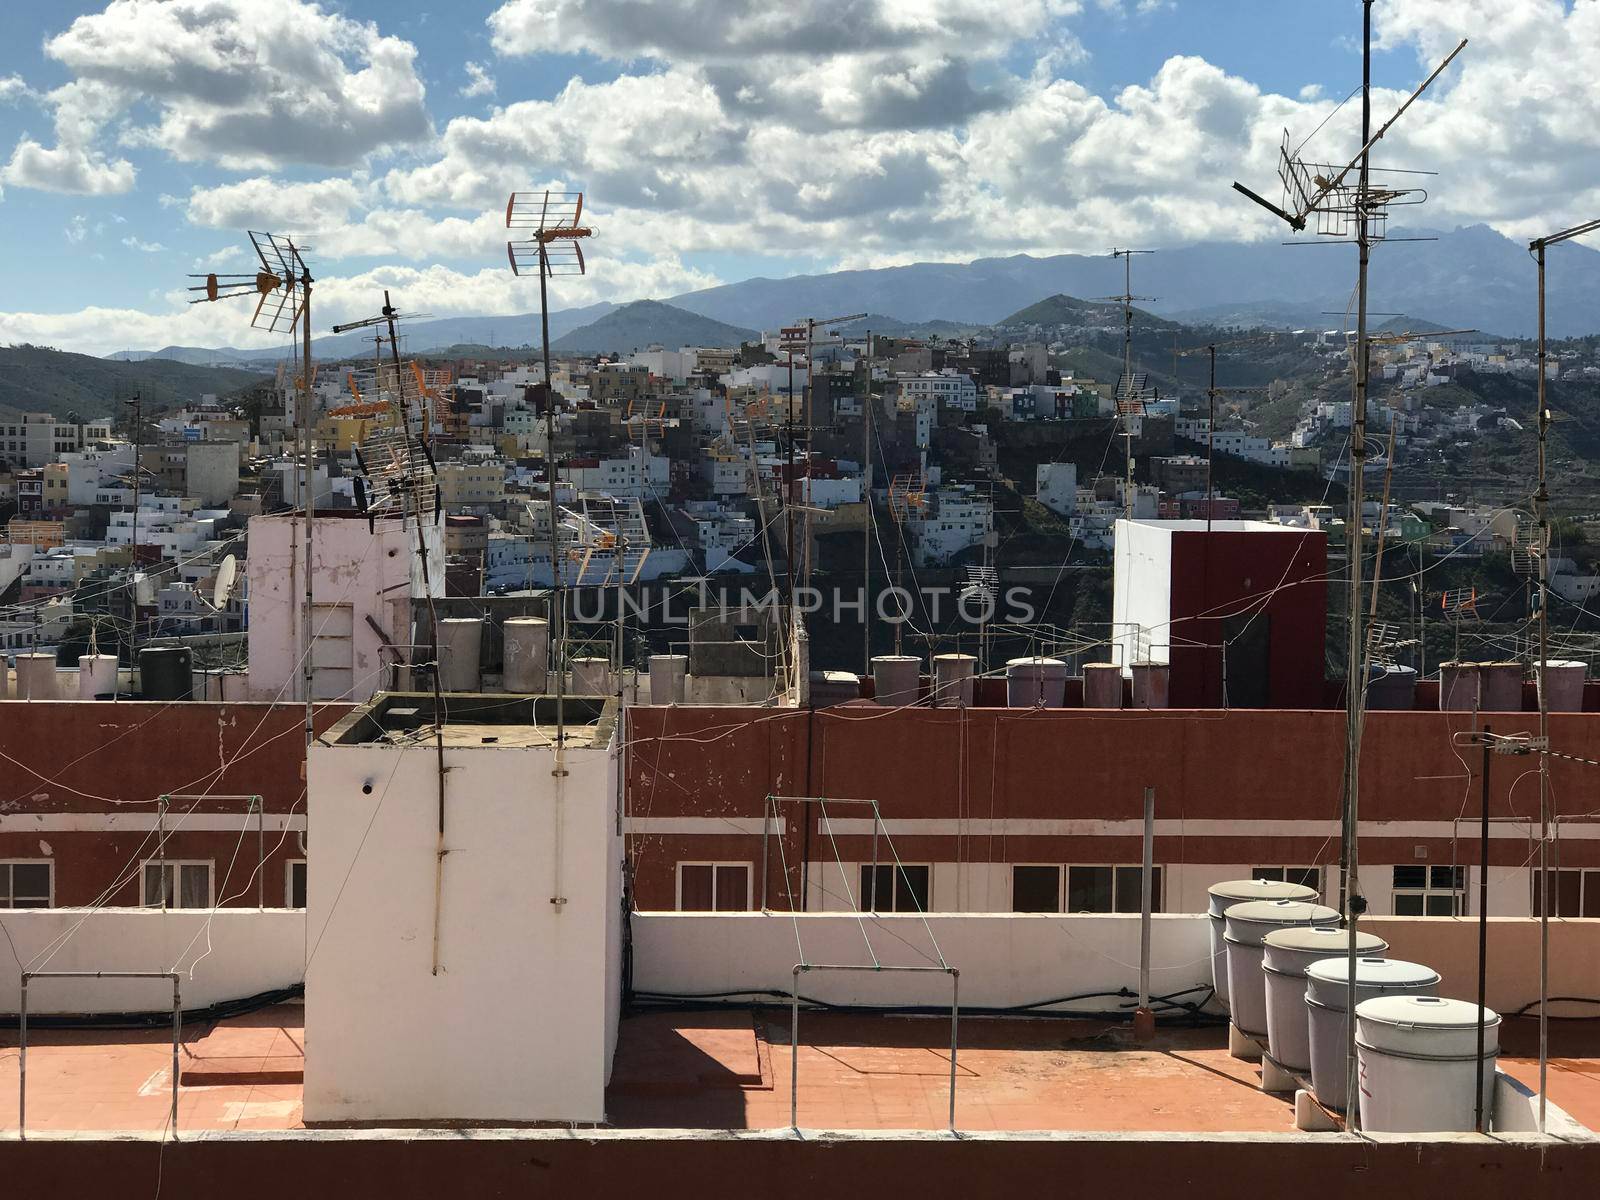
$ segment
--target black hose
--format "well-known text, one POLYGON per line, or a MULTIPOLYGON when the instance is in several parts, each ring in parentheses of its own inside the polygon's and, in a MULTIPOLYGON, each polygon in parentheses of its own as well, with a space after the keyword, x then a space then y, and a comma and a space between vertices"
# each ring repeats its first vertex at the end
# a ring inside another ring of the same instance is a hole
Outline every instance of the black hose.
MULTIPOLYGON (((1571 996, 1552 996, 1545 1002, 1550 1004, 1561 1003, 1573 1003, 1600 1006, 1600 998, 1571 996)), ((1537 999, 1529 1002, 1510 1012, 1501 1015, 1508 1018, 1518 1018, 1528 1016, 1531 1010, 1536 1010, 1540 1003, 1537 999)), ((1547 1015, 1547 1020, 1582 1021, 1600 1020, 1600 1013, 1584 1016, 1559 1015, 1552 1013, 1547 1015)))
MULTIPOLYGON (((28 1023, 29 1029, 138 1029, 171 1027, 172 1011, 69 1014, 52 1014, 30 1013, 28 1023)), ((243 998, 221 1001, 207 1007, 182 1010, 182 1024, 207 1023, 239 1016, 304 996, 304 983, 297 984, 243 998)), ((20 1014, 0 1014, 0 1028, 14 1029, 20 1026, 20 1014)))

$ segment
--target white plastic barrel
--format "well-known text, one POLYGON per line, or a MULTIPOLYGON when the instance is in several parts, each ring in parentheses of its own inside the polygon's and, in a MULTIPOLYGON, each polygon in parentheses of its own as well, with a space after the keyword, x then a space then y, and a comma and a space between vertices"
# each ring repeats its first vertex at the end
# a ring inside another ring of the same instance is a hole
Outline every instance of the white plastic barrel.
POLYGON ((100 696, 107 696, 116 694, 118 660, 115 655, 96 654, 80 656, 78 660, 78 696, 80 700, 93 700, 100 696))
POLYGON ((507 618, 502 625, 502 688, 509 694, 542 694, 549 690, 548 670, 549 656, 549 625, 545 618, 523 616, 507 618))
MULTIPOLYGON (((1312 1083, 1318 1102, 1340 1112, 1345 1108, 1347 1088, 1347 1047, 1346 1006, 1349 994, 1346 957, 1334 957, 1315 962, 1308 968, 1305 999, 1308 1009, 1312 1083)), ((1437 972, 1424 965, 1403 960, 1359 958, 1357 969, 1356 998, 1358 1006, 1364 1001, 1387 994, 1432 995, 1441 979, 1437 972)))
MULTIPOLYGON (((1359 1068, 1361 1126, 1368 1132, 1412 1133, 1469 1132, 1476 1128, 1475 1084, 1478 1074, 1477 1040, 1479 1009, 1475 1003, 1427 995, 1393 995, 1366 1000, 1358 1005, 1356 1043, 1359 1068)), ((1488 1132, 1492 1114, 1500 1016, 1485 1007, 1482 1076, 1484 1130, 1488 1132)))
POLYGON ((1308 886, 1283 882, 1247 879, 1222 882, 1208 888, 1208 903, 1213 986, 1216 999, 1226 1007, 1229 1001, 1224 914, 1232 905, 1250 901, 1282 899, 1306 901, 1316 901, 1318 892, 1308 886))
POLYGON ((974 688, 974 674, 978 660, 970 654, 949 653, 933 656, 934 676, 933 703, 935 707, 969 707, 973 704, 974 688))
POLYGON ((656 705, 681 704, 685 699, 688 658, 684 654, 657 654, 649 657, 650 704, 656 705))
MULTIPOLYGON (((1293 1072, 1307 1073, 1311 1066, 1308 1010, 1305 1001, 1308 968, 1315 962, 1347 951, 1348 931, 1334 925, 1279 929, 1268 934, 1263 943, 1263 967, 1265 987, 1268 1054, 1280 1067, 1293 1072)), ((1357 953, 1364 958, 1381 958, 1389 945, 1375 934, 1357 931, 1357 953)))
POLYGON ((875 689, 875 702, 880 705, 892 707, 902 707, 916 703, 919 693, 921 659, 915 656, 897 655, 880 655, 872 658, 871 663, 875 689))
POLYGON ((1064 707, 1066 664, 1058 659, 1039 657, 1009 659, 1007 666, 1007 703, 1008 707, 1029 708, 1040 706, 1054 708, 1064 707))
POLYGON ((56 700, 56 655, 47 653, 18 653, 16 657, 16 676, 17 698, 23 700, 56 700))
POLYGON ((1265 979, 1262 969, 1264 938, 1273 931, 1285 928, 1329 923, 1338 920, 1337 910, 1305 900, 1262 900, 1233 905, 1224 914, 1229 983, 1230 1020, 1241 1033, 1259 1039, 1267 1037, 1265 979))
POLYGON ((440 686, 445 692, 477 692, 481 690, 481 677, 480 668, 483 619, 475 618, 441 618, 438 622, 438 651, 440 658, 440 686))
POLYGON ((1094 663, 1084 665, 1084 707, 1094 709, 1122 709, 1123 692, 1122 673, 1119 665, 1107 663, 1094 663))
POLYGON ((579 657, 571 660, 571 692, 575 695, 607 695, 610 691, 610 660, 602 657, 579 657))
POLYGON ((1551 660, 1546 664, 1544 678, 1540 685, 1544 689, 1550 712, 1582 712, 1584 686, 1587 668, 1583 661, 1551 660))

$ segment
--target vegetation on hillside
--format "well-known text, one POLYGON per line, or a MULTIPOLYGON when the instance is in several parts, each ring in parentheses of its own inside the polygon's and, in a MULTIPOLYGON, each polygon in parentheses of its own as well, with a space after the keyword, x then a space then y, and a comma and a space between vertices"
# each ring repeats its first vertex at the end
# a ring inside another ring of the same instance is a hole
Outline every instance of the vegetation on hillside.
POLYGON ((121 400, 140 392, 147 413, 193 401, 207 393, 226 395, 260 381, 261 374, 254 371, 196 366, 165 360, 124 362, 59 351, 48 347, 24 344, 0 347, 0 408, 17 412, 44 412, 63 419, 72 411, 85 420, 117 414, 121 400))

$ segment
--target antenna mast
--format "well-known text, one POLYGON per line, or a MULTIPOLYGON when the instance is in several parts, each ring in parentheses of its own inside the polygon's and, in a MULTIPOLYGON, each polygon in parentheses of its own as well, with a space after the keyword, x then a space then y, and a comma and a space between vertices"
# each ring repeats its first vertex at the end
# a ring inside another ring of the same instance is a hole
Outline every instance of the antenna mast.
POLYGON ((1135 379, 1132 366, 1133 301, 1149 301, 1154 297, 1136 296, 1131 292, 1131 260, 1135 254, 1152 254, 1153 250, 1112 248, 1111 257, 1124 259, 1125 283, 1123 294, 1109 298, 1120 302, 1123 308, 1124 326, 1123 373, 1117 384, 1115 398, 1118 417, 1122 424, 1126 455, 1126 474, 1124 494, 1125 518, 1132 520, 1134 512, 1134 456, 1132 448, 1132 417, 1144 414, 1145 387, 1135 379))

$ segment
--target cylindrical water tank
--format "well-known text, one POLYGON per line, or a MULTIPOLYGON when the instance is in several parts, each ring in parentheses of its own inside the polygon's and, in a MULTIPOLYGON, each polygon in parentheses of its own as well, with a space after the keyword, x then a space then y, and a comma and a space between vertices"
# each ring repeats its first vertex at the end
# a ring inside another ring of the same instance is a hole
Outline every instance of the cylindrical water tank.
POLYGON ((1447 662, 1440 665, 1440 681, 1439 706, 1441 711, 1460 712, 1469 712, 1479 708, 1480 682, 1480 664, 1468 662, 1447 662))
POLYGON ((1274 930, 1338 921, 1337 910, 1310 901, 1290 900, 1250 901, 1230 907, 1224 915, 1228 965, 1231 1022, 1241 1033, 1264 1040, 1267 1036, 1265 978, 1262 968, 1264 938, 1274 930))
POLYGON ((1093 663, 1084 665, 1084 707, 1094 709, 1121 709, 1123 696, 1122 675, 1120 666, 1108 663, 1093 663))
POLYGON ((648 657, 650 705, 682 704, 685 698, 688 660, 686 655, 676 654, 659 654, 648 657))
MULTIPOLYGON (((1336 1111, 1344 1111, 1347 1091, 1347 1043, 1348 959, 1340 956, 1319 960, 1307 969, 1306 999, 1313 1089, 1319 1103, 1336 1111)), ((1361 958, 1357 960, 1356 999, 1358 1006, 1365 1000, 1384 995, 1433 995, 1441 976, 1423 964, 1393 959, 1361 958)))
POLYGON ((19 653, 16 657, 16 695, 19 700, 51 700, 56 698, 55 681, 56 659, 55 654, 41 653, 19 653))
POLYGON ((836 670, 810 671, 808 679, 811 707, 822 708, 850 702, 861 698, 861 678, 852 672, 836 670))
POLYGON ((610 660, 602 657, 579 657, 571 660, 571 692, 575 695, 607 695, 610 691, 610 660))
POLYGON ((438 620, 438 650, 440 661, 440 686, 445 692, 477 692, 481 690, 481 660, 483 619, 478 617, 456 618, 445 617, 438 620))
MULTIPOLYGON (((1265 979, 1268 1055, 1285 1070, 1304 1073, 1310 1070, 1309 1018, 1306 1003, 1307 969, 1316 962, 1348 951, 1349 931, 1332 925, 1280 929, 1267 934, 1263 944, 1263 970, 1265 979)), ((1375 934, 1357 931, 1357 953, 1364 958, 1382 958, 1389 945, 1375 934)))
POLYGON ((1134 708, 1163 709, 1169 707, 1170 666, 1162 663, 1146 662, 1131 663, 1132 704, 1134 708))
POLYGON ((1545 666, 1545 683, 1540 684, 1544 688, 1549 710, 1555 712, 1582 712, 1584 683, 1586 679, 1586 663, 1581 661, 1551 660, 1545 666))
POLYGON ((973 701, 974 687, 974 676, 977 660, 975 656, 957 653, 935 655, 933 659, 934 677, 933 701, 934 707, 970 707, 973 701))
POLYGON ((114 655, 96 654, 80 656, 78 660, 78 699, 85 700, 114 697, 117 691, 118 658, 114 655))
POLYGON ((1416 672, 1413 667, 1397 665, 1391 666, 1374 665, 1370 668, 1365 707, 1370 710, 1389 710, 1408 711, 1414 709, 1416 672))
POLYGON ((875 688, 875 701, 880 705, 898 707, 915 704, 919 696, 920 658, 914 656, 894 655, 880 655, 872 658, 871 662, 875 688))
POLYGON ((542 694, 548 690, 549 625, 546 619, 535 617, 511 617, 503 622, 503 666, 502 685, 505 692, 517 694, 542 694))
POLYGON ((1007 664, 1007 705, 1011 707, 1030 708, 1040 706, 1052 708, 1064 707, 1067 665, 1059 659, 1040 657, 1010 659, 1007 664))
POLYGON ((161 646, 141 648, 139 655, 141 694, 145 700, 171 701, 187 700, 192 697, 192 654, 189 646, 161 646))
MULTIPOLYGON (((1390 995, 1367 1000, 1358 1004, 1356 1043, 1362 1094, 1360 1106, 1361 1126, 1369 1132, 1402 1133, 1468 1132, 1476 1128, 1475 1084, 1478 1074, 1477 1040, 1479 1009, 1476 1003, 1427 995, 1390 995)), ((1491 1128, 1500 1018, 1493 1010, 1483 1008, 1484 1039, 1481 1094, 1485 1133, 1491 1128)))
POLYGON ((1481 664, 1482 710, 1492 712, 1522 712, 1523 668, 1520 662, 1511 661, 1481 664))
POLYGON ((1315 901, 1319 898, 1316 890, 1305 885, 1276 881, 1247 879, 1222 882, 1211 886, 1208 891, 1213 987, 1216 999, 1226 1007, 1229 1002, 1229 994, 1225 937, 1225 914, 1228 908, 1241 903, 1265 900, 1315 901))

